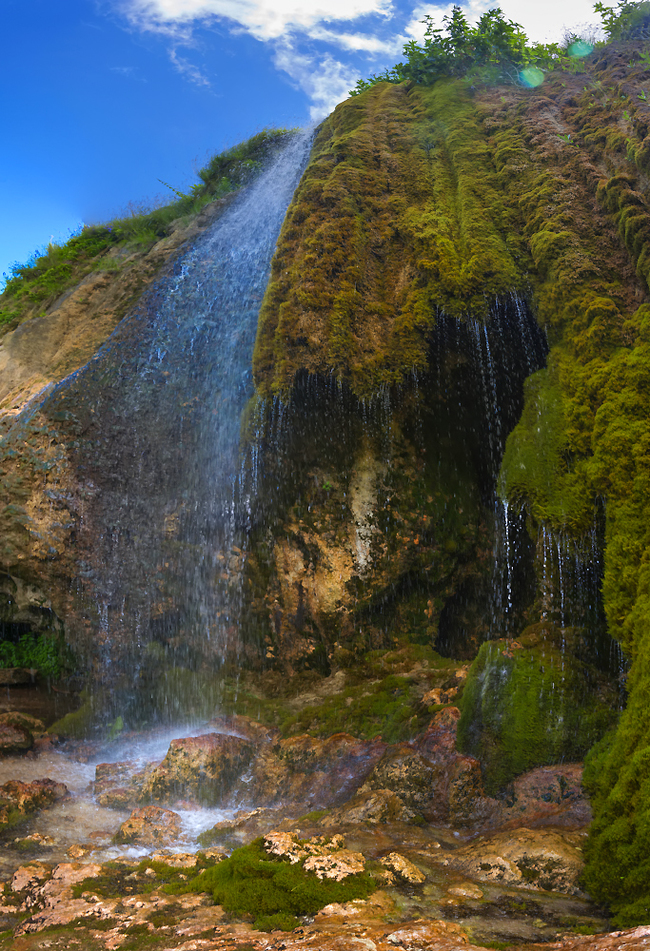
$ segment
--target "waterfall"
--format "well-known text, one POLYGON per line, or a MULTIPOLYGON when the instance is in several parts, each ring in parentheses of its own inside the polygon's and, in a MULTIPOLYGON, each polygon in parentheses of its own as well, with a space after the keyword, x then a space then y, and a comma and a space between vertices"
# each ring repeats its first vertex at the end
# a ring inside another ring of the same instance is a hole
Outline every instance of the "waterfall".
POLYGON ((191 672, 215 672, 228 649, 235 649, 243 561, 242 528, 248 502, 238 492, 241 415, 252 395, 251 363, 260 303, 266 287, 272 255, 289 202, 308 159, 313 134, 304 132, 292 136, 254 181, 153 287, 87 366, 59 387, 44 407, 52 419, 67 416, 75 434, 75 466, 82 485, 78 506, 80 525, 78 543, 85 553, 81 596, 90 629, 96 669, 113 689, 115 678, 127 676, 133 696, 144 693, 168 717, 199 692, 191 672), (170 682, 185 671, 185 698, 176 704, 170 682))

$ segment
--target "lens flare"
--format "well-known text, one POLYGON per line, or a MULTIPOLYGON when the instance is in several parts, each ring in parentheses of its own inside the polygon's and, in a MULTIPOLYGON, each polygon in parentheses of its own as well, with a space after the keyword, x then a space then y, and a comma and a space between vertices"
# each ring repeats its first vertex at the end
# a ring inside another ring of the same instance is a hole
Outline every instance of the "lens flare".
POLYGON ((529 88, 540 86, 544 79, 544 74, 542 70, 536 67, 529 67, 519 72, 519 78, 523 85, 529 88))

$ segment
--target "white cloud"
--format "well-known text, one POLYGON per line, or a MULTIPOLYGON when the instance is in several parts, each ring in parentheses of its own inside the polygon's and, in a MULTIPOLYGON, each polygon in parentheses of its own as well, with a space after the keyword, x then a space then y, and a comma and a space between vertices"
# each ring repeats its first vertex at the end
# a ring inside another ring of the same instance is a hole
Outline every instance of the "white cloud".
POLYGON ((391 0, 123 0, 121 8, 131 23, 139 28, 164 32, 214 18, 227 19, 261 41, 276 40, 292 30, 307 32, 317 24, 335 21, 350 21, 369 14, 389 16, 392 11, 391 0))
POLYGON ((320 27, 314 27, 309 30, 307 34, 310 39, 329 43, 338 46, 342 49, 377 54, 393 55, 401 51, 404 41, 402 36, 393 37, 389 40, 384 40, 371 33, 340 33, 320 27))
POLYGON ((358 71, 345 65, 328 55, 321 58, 298 52, 294 47, 289 36, 277 47, 274 59, 275 65, 289 75, 300 88, 304 90, 311 99, 310 118, 314 121, 318 121, 330 113, 339 102, 348 97, 349 90, 354 87, 361 74, 358 71))
POLYGON ((210 87, 210 82, 195 65, 183 57, 179 56, 176 49, 172 48, 169 52, 170 60, 179 73, 187 78, 191 82, 199 86, 210 87))

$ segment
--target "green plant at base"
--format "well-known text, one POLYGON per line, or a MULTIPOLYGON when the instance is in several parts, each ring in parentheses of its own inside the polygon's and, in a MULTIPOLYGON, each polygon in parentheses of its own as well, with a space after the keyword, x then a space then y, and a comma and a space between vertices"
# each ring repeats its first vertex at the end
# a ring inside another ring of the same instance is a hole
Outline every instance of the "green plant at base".
POLYGON ((291 930, 299 924, 299 916, 313 915, 327 904, 367 898, 377 887, 371 875, 364 873, 353 875, 340 882, 326 879, 321 880, 312 872, 306 872, 300 863, 293 864, 272 857, 264 850, 262 838, 236 850, 229 857, 190 881, 183 891, 208 892, 227 913, 236 916, 254 916, 254 928, 262 930, 291 930))

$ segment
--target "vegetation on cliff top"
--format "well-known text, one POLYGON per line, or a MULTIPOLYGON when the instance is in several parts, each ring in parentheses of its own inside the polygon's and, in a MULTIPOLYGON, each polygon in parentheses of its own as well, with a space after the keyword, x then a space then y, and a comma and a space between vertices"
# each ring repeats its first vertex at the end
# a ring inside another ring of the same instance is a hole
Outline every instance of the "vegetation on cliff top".
POLYGON ((16 263, 10 267, 5 286, 0 296, 0 332, 14 327, 31 312, 43 313, 65 290, 76 285, 92 270, 119 268, 119 262, 105 258, 109 250, 119 248, 135 250, 146 249, 169 234, 171 223, 197 215, 205 205, 227 195, 248 183, 261 167, 271 151, 291 133, 285 129, 266 129, 247 140, 212 157, 206 166, 198 172, 199 181, 185 194, 169 186, 176 196, 176 200, 145 211, 134 209, 134 213, 101 225, 86 226, 62 245, 51 243, 42 251, 37 251, 26 264, 16 263))

